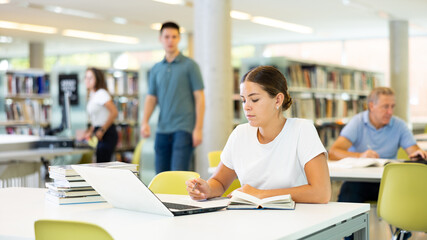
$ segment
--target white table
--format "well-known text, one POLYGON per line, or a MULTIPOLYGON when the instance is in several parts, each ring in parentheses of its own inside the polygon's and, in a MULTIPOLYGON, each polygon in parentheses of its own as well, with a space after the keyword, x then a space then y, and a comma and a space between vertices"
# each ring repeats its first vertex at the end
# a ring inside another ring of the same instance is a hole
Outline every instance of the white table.
POLYGON ((353 168, 331 168, 330 166, 329 171, 331 179, 331 180, 342 181, 346 181, 369 182, 375 182, 379 183, 381 180, 383 174, 384 168, 385 167, 375 167, 353 168))
POLYGON ((87 148, 57 148, 53 149, 45 148, 39 148, 35 149, 32 149, 16 151, 5 151, 0 153, 0 161, 12 161, 16 160, 23 161, 40 161, 41 158, 44 158, 46 160, 51 159, 55 157, 67 155, 77 154, 81 154, 93 151, 93 149, 87 148))
POLYGON ((356 239, 367 239, 369 234, 368 225, 369 204, 341 203, 317 204, 297 204, 295 210, 225 210, 209 213, 175 217, 167 217, 139 212, 130 211, 113 208, 107 203, 68 205, 56 205, 44 200, 45 189, 27 188, 6 188, 0 190, 0 239, 34 239, 34 222, 38 219, 62 219, 92 222, 106 229, 116 240, 125 239, 227 239, 338 239, 355 231, 356 239))

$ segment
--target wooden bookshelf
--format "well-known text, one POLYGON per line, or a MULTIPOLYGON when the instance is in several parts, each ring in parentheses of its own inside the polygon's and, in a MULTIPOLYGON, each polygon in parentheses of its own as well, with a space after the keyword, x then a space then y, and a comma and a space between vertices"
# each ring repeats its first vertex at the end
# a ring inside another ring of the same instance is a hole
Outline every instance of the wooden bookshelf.
MULTIPOLYGON (((356 114, 366 109, 366 99, 371 90, 376 86, 382 85, 383 74, 378 72, 338 65, 280 57, 272 58, 250 59, 243 59, 240 71, 241 76, 254 67, 262 65, 268 65, 273 66, 280 70, 286 77, 290 94, 293 99, 293 105, 283 114, 287 117, 293 117, 309 119, 313 121, 325 146, 329 148, 330 145, 338 135, 343 126, 356 114)), ((246 121, 242 112, 235 112, 235 122, 241 123, 246 121)), ((236 92, 233 97, 233 101, 240 103, 240 96, 236 92)), ((235 77, 235 81, 240 81, 241 78, 235 77)), ((242 110, 235 107, 235 110, 243 111, 242 110)))

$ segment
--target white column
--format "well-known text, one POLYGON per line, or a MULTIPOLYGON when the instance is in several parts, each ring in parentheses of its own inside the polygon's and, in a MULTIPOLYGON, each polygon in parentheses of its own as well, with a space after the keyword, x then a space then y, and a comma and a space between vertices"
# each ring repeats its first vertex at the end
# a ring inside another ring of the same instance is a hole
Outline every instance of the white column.
POLYGON ((408 22, 403 20, 391 20, 389 23, 390 59, 390 76, 391 88, 395 91, 396 95, 396 105, 395 109, 394 114, 402 119, 409 124, 410 123, 409 104, 409 82, 408 59, 408 22))
POLYGON ((188 33, 187 36, 187 43, 188 53, 188 57, 195 59, 194 58, 194 38, 193 33, 188 33))
POLYGON ((29 47, 29 56, 30 68, 34 68, 43 69, 44 67, 44 43, 36 42, 30 42, 29 47))
POLYGON ((233 80, 231 62, 231 19, 229 15, 231 8, 231 0, 194 0, 194 56, 201 69, 205 87, 206 106, 203 136, 203 143, 196 149, 196 161, 195 163, 196 171, 200 173, 203 178, 207 178, 209 165, 207 155, 209 151, 222 150, 232 129, 233 110, 232 105, 233 80))

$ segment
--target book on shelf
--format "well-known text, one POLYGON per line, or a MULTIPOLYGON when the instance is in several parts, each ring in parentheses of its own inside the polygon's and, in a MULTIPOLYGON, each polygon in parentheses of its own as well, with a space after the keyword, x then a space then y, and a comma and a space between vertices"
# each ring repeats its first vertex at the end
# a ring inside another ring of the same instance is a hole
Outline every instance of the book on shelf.
POLYGON ((375 167, 380 167, 384 166, 389 163, 395 161, 395 162, 400 160, 392 159, 371 158, 356 158, 349 157, 336 161, 329 161, 327 165, 331 168, 354 168, 375 167))
POLYGON ((262 199, 256 197, 249 194, 244 193, 240 191, 234 191, 228 205, 227 209, 262 209, 260 208, 267 209, 286 209, 290 210, 295 209, 295 203, 292 199, 290 194, 284 195, 275 196, 262 199))
POLYGON ((99 195, 95 196, 86 196, 66 197, 59 197, 51 194, 47 192, 45 195, 45 199, 50 202, 55 203, 60 205, 73 204, 89 203, 93 203, 106 202, 104 198, 101 198, 103 197, 99 195))
MULTIPOLYGON (((138 166, 137 164, 133 164, 115 161, 115 162, 94 163, 83 164, 81 165, 93 167, 112 168, 128 169, 134 171, 132 172, 137 172, 138 170, 138 166)), ((52 165, 54 166, 49 166, 49 170, 48 168, 49 173, 51 172, 67 176, 74 176, 79 174, 72 168, 72 165, 52 165)))

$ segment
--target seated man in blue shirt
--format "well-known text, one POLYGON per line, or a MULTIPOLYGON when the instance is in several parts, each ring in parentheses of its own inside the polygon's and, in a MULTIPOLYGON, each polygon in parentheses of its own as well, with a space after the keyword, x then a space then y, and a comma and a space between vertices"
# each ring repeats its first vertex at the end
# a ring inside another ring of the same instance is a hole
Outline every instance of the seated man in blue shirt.
MULTIPOLYGON (((379 87, 372 90, 368 98, 368 110, 358 114, 343 128, 339 137, 331 147, 329 151, 329 156, 330 160, 338 160, 346 157, 363 158, 376 158, 395 159, 399 148, 402 147, 407 153, 411 159, 426 158, 426 152, 420 149, 405 122, 397 117, 393 116, 393 112, 395 105, 395 95, 392 89, 385 87, 379 87)), ((357 202, 376 201, 378 196, 379 188, 379 183, 355 182, 344 182, 338 197, 338 202, 357 202)))

